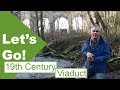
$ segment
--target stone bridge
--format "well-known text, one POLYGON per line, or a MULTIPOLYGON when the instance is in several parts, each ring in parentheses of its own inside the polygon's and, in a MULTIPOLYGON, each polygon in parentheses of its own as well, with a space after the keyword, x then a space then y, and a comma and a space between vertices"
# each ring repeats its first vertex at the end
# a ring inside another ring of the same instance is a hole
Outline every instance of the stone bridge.
MULTIPOLYGON (((54 24, 57 19, 62 17, 66 19, 67 20, 68 20, 69 29, 72 29, 72 20, 76 17, 83 17, 81 18, 87 22, 85 24, 84 22, 83 28, 85 29, 91 26, 91 23, 87 14, 87 11, 43 11, 43 18, 47 18, 49 21, 50 26, 50 30, 55 30, 55 24, 54 24)), ((32 11, 21 11, 22 15, 21 13, 21 19, 22 21, 26 19, 29 19, 30 20, 32 16, 31 12, 34 12, 32 11)), ((40 16, 40 13, 39 14, 40 16)))

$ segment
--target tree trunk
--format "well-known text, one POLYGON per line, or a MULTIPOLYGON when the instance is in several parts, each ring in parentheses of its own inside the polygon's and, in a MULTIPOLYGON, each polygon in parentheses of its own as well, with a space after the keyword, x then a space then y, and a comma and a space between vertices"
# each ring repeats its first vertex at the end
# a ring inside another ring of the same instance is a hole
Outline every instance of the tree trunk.
POLYGON ((55 27, 54 24, 55 20, 53 16, 53 20, 54 21, 50 22, 50 26, 51 32, 50 31, 51 35, 51 39, 54 40, 55 27))
POLYGON ((40 35, 38 23, 39 22, 38 17, 38 11, 35 11, 36 17, 36 30, 39 37, 40 37, 40 35))
POLYGON ((100 15, 97 11, 95 11, 96 17, 100 22, 102 27, 104 31, 104 35, 107 36, 107 28, 108 30, 107 26, 107 24, 106 26, 100 15))
POLYGON ((99 24, 99 19, 97 17, 96 13, 94 13, 95 17, 95 22, 98 26, 99 24))
POLYGON ((42 10, 40 15, 41 21, 41 37, 44 41, 44 33, 43 20, 43 12, 42 10))
POLYGON ((88 15, 90 20, 93 25, 95 24, 93 19, 90 13, 90 11, 87 11, 88 15))

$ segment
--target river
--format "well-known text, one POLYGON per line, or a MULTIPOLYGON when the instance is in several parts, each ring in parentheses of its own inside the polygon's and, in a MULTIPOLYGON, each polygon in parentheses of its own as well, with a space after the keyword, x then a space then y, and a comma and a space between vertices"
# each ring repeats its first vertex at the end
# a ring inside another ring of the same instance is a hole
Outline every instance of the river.
MULTIPOLYGON (((71 65, 72 64, 74 63, 71 61, 66 60, 62 59, 55 58, 49 57, 34 57, 32 60, 32 62, 45 62, 43 61, 47 62, 45 61, 52 62, 57 62, 57 68, 63 68, 71 65)), ((41 79, 53 77, 55 76, 55 73, 20 73, 16 74, 16 75, 14 79, 41 79)))

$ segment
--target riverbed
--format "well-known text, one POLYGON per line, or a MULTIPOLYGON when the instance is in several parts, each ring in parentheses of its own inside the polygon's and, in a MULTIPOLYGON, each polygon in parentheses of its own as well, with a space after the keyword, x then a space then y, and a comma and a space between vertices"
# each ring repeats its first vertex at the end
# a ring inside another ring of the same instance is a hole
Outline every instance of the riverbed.
MULTIPOLYGON (((73 61, 61 59, 59 58, 57 58, 53 57, 55 58, 49 57, 35 57, 30 61, 33 62, 47 62, 45 61, 50 62, 57 62, 57 68, 62 68, 67 67, 73 64, 73 61)), ((55 77, 55 74, 53 73, 18 73, 15 77, 14 79, 42 79, 55 77)))

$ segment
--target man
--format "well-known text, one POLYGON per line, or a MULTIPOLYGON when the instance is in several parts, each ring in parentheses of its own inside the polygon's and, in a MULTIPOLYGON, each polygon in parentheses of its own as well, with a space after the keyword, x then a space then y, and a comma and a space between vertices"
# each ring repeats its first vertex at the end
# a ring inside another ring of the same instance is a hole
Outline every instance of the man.
POLYGON ((97 79, 105 79, 106 67, 106 62, 109 60, 110 56, 110 49, 108 44, 106 40, 104 40, 100 34, 101 30, 99 26, 98 25, 94 25, 91 29, 91 33, 90 31, 91 37, 87 39, 83 46, 81 51, 83 56, 87 59, 86 60, 84 66, 84 67, 88 68, 88 78, 92 76, 94 76, 96 80, 97 79))

